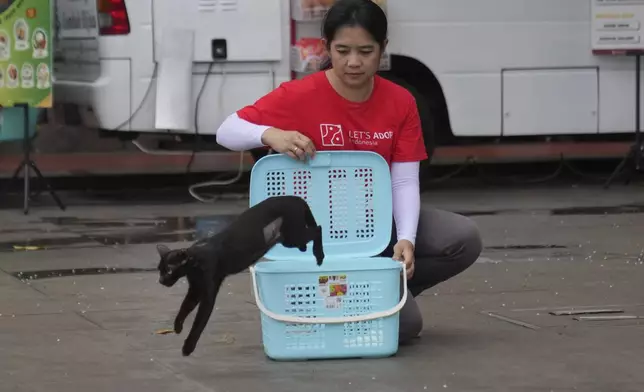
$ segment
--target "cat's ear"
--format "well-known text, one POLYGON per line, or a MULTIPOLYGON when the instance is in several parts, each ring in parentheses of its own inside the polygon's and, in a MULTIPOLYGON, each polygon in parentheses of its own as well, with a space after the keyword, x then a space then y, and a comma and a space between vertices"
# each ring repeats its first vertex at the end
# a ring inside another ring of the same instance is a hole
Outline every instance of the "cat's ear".
POLYGON ((157 250, 160 256, 163 257, 171 251, 166 245, 159 244, 158 246, 157 244, 157 250))

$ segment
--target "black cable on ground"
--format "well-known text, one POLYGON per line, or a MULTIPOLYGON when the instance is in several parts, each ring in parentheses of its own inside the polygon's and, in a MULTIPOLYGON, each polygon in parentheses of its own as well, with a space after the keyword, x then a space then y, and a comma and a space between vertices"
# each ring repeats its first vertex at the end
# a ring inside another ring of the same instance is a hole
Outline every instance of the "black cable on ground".
MULTIPOLYGON (((453 178, 457 176, 463 172, 467 169, 473 164, 475 164, 473 157, 468 157, 464 162, 453 171, 440 177, 434 179, 430 179, 425 182, 426 185, 432 185, 442 183, 453 178)), ((428 173, 424 173, 424 175, 429 175, 428 173)))
POLYGON ((496 185, 530 185, 539 184, 554 180, 562 173, 565 166, 564 163, 563 153, 559 159, 559 164, 553 173, 547 175, 542 177, 531 179, 521 179, 516 176, 508 176, 506 177, 489 175, 482 169, 482 165, 474 163, 477 170, 477 177, 485 183, 496 185))
POLYGON ((607 181, 610 176, 610 175, 605 176, 601 176, 589 174, 582 171, 573 166, 570 160, 566 160, 565 159, 564 164, 570 172, 583 178, 586 178, 590 180, 595 180, 601 182, 607 181))
POLYGON ((189 174, 196 155, 198 149, 199 129, 198 122, 200 105, 201 99, 208 81, 210 77, 211 72, 215 62, 210 62, 196 100, 194 117, 195 137, 193 144, 193 148, 191 156, 189 161, 186 167, 186 174, 189 174))
MULTIPOLYGON (((566 172, 585 179, 602 182, 606 180, 609 176, 596 175, 585 172, 579 169, 573 164, 571 159, 566 159, 562 153, 556 168, 552 173, 536 178, 529 178, 525 175, 500 176, 484 169, 482 164, 473 157, 469 157, 453 171, 435 179, 428 178, 422 182, 427 185, 433 185, 443 183, 455 178, 464 172, 470 167, 475 168, 475 177, 482 181, 483 183, 497 186, 510 185, 531 185, 540 184, 555 180, 566 172)), ((422 177, 431 177, 427 170, 422 177)))

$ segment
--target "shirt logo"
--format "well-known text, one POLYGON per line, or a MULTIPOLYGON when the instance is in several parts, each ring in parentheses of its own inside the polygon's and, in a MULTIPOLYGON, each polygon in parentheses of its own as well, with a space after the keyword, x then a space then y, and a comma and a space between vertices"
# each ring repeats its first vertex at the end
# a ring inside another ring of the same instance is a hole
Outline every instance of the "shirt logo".
POLYGON ((391 129, 383 132, 357 131, 352 130, 348 132, 348 136, 352 143, 356 145, 373 146, 378 146, 381 144, 381 140, 385 145, 392 142, 394 133, 391 129))
POLYGON ((336 146, 344 146, 344 138, 341 125, 333 124, 321 124, 320 127, 322 143, 323 146, 331 147, 336 146))

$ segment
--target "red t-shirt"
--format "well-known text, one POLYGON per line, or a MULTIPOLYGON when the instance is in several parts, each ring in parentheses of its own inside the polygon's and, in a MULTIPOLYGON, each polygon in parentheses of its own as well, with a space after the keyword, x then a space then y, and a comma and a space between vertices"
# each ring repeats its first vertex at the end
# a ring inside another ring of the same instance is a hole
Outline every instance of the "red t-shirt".
POLYGON ((372 94, 367 101, 360 103, 351 102, 343 98, 333 89, 324 72, 320 71, 301 79, 283 83, 277 88, 253 104, 243 108, 237 112, 239 117, 252 123, 279 128, 285 130, 295 130, 310 138, 318 151, 331 150, 364 150, 379 153, 388 163, 401 162, 421 161, 427 158, 420 121, 415 100, 409 91, 386 79, 376 76, 372 94))

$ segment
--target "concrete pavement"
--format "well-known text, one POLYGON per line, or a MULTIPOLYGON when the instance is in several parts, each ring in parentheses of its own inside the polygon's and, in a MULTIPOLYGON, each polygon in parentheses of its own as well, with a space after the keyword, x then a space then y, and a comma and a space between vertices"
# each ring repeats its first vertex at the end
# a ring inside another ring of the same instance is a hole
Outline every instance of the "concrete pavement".
POLYGON ((196 228, 208 228, 245 207, 246 200, 226 200, 213 205, 193 204, 72 206, 64 213, 53 207, 34 207, 30 216, 24 217, 20 209, 0 211, 0 391, 138 391, 292 391, 496 391, 596 391, 643 392, 644 323, 639 319, 604 321, 577 321, 571 316, 553 316, 549 312, 559 309, 594 307, 624 310, 622 315, 644 316, 644 187, 633 185, 604 191, 595 187, 574 187, 436 191, 426 196, 423 202, 470 215, 481 227, 486 248, 478 263, 460 276, 425 293, 419 300, 425 319, 423 335, 412 344, 400 348, 398 355, 387 359, 276 363, 263 356, 258 310, 251 295, 249 274, 241 274, 226 281, 213 318, 192 357, 181 357, 181 345, 186 332, 182 336, 153 334, 156 329, 169 327, 187 287, 182 283, 169 290, 157 284, 156 261, 155 244, 160 242, 175 247, 192 240, 196 228), (99 273, 106 268, 116 268, 109 273, 99 273))

